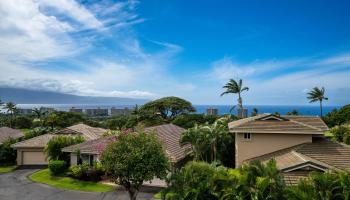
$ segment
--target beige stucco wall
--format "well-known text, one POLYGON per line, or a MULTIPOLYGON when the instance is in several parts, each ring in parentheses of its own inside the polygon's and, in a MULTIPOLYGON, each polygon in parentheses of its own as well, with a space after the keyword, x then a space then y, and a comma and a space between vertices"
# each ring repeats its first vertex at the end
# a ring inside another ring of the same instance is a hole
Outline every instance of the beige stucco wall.
POLYGON ((280 134, 272 133, 274 134, 264 133, 251 133, 251 140, 244 140, 243 133, 236 133, 235 147, 236 149, 236 167, 239 167, 243 162, 245 160, 259 156, 279 150, 307 142, 312 142, 312 135, 294 134, 280 134))
POLYGON ((44 153, 43 148, 18 148, 17 151, 17 165, 31 164, 36 165, 47 165, 48 161, 44 158, 46 157, 44 153))

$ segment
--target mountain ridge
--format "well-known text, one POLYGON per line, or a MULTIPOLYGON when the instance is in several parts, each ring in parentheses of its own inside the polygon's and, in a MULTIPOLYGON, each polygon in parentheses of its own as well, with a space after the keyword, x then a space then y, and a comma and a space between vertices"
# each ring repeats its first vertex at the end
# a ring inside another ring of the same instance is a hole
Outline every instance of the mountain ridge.
POLYGON ((139 104, 143 104, 150 100, 144 99, 131 98, 115 97, 105 97, 85 96, 81 96, 75 95, 56 92, 35 90, 16 88, 0 87, 0 98, 2 102, 7 102, 11 101, 17 104, 105 104, 126 105, 139 104))

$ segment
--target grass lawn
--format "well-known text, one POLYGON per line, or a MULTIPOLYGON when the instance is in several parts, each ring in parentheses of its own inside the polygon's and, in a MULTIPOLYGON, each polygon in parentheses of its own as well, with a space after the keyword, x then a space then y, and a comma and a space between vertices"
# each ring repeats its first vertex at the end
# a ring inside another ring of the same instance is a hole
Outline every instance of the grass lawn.
POLYGON ((3 173, 5 173, 13 171, 16 167, 16 165, 13 165, 9 166, 0 166, 0 174, 3 173))
POLYGON ((65 189, 76 190, 91 192, 107 192, 112 190, 115 188, 112 186, 99 183, 90 182, 77 180, 69 177, 59 177, 51 176, 49 169, 45 169, 34 173, 33 174, 29 176, 29 179, 35 182, 43 183, 49 185, 59 188, 65 189))
POLYGON ((333 135, 330 131, 326 131, 324 135, 326 136, 324 137, 332 138, 333 136, 333 135))
POLYGON ((157 193, 153 196, 155 199, 161 199, 161 192, 159 192, 157 193))

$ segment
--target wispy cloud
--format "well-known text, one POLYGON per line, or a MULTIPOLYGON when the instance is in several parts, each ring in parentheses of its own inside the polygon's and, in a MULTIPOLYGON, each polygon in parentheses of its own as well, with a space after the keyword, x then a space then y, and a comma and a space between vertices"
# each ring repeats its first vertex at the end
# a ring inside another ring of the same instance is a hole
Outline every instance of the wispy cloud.
POLYGON ((99 96, 111 96, 152 98, 168 93, 168 88, 180 88, 187 91, 194 89, 191 84, 179 82, 167 73, 167 66, 172 65, 172 57, 182 50, 181 46, 166 42, 153 42, 161 47, 159 51, 151 53, 145 50, 133 29, 134 25, 146 21, 136 13, 138 1, 128 1, 116 2, 107 0, 90 4, 82 4, 72 0, 60 0, 56 1, 46 0, 13 0, 13 1, 0 1, 0 63, 2 70, 0 77, 0 86, 13 87, 60 92, 72 94, 99 96), (116 48, 107 49, 109 55, 95 55, 85 53, 90 49, 95 51, 95 37, 99 43, 101 39, 111 41, 116 48), (49 60, 59 60, 70 64, 75 63, 80 70, 69 69, 60 70, 49 60), (75 56, 83 56, 84 60, 74 60, 75 56), (164 89, 158 89, 161 82, 164 89))
MULTIPOLYGON (((330 99, 331 104, 343 104, 346 100, 350 99, 350 94, 343 91, 350 91, 349 79, 350 75, 350 54, 346 52, 345 53, 334 55, 330 55, 326 57, 308 57, 297 59, 254 61, 254 62, 242 64, 229 57, 225 57, 212 63, 211 70, 206 72, 203 76, 213 85, 217 85, 216 90, 220 90, 221 86, 231 78, 237 79, 241 78, 244 79, 245 85, 250 87, 250 91, 247 93, 245 98, 248 104, 275 104, 275 102, 280 102, 280 104, 307 104, 306 93, 310 88, 317 86, 322 86, 326 87, 326 93, 332 96, 330 99)), ((227 101, 224 97, 220 102, 227 101)))

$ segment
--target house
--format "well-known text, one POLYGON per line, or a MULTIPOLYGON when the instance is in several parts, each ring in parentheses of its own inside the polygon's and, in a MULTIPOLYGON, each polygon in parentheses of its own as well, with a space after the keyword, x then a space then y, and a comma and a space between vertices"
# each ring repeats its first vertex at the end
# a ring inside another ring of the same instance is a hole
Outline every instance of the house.
MULTIPOLYGON (((182 134, 186 130, 182 128, 173 124, 167 124, 145 128, 144 132, 148 133, 155 132, 156 136, 164 143, 167 155, 171 163, 175 166, 180 165, 184 162, 190 149, 190 145, 188 144, 182 146, 179 142, 182 134)), ((109 136, 93 140, 63 148, 61 151, 71 153, 71 165, 76 165, 79 161, 77 157, 77 151, 80 151, 80 157, 81 161, 85 161, 91 164, 95 161, 98 161, 101 154, 105 149, 109 143, 117 140, 117 136, 109 136)))
POLYGON ((47 165, 46 157, 44 153, 44 149, 47 143, 54 137, 58 135, 64 135, 77 136, 79 135, 85 138, 87 141, 96 139, 102 137, 106 130, 101 128, 90 127, 90 126, 83 124, 77 124, 57 131, 39 136, 26 140, 17 143, 11 146, 17 150, 17 165, 47 165))
POLYGON ((10 138, 14 139, 18 139, 22 137, 24 137, 24 136, 23 132, 18 130, 7 127, 1 127, 0 130, 0 145, 4 142, 10 138))
POLYGON ((230 132, 234 133, 236 138, 235 142, 236 156, 236 168, 245 163, 248 163, 254 160, 258 160, 265 163, 274 158, 278 168, 282 173, 287 184, 295 184, 301 177, 305 177, 312 171, 325 171, 330 169, 335 170, 345 170, 350 168, 350 146, 338 143, 325 138, 323 133, 329 129, 319 117, 309 116, 279 116, 271 114, 263 114, 239 120, 229 123, 230 132))

